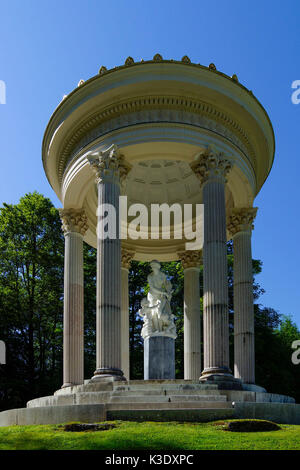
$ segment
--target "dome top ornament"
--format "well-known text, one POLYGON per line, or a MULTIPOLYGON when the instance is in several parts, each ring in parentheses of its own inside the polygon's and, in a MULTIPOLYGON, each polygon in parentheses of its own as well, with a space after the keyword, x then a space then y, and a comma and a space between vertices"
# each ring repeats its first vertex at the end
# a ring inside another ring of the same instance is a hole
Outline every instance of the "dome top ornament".
POLYGON ((125 61, 125 65, 128 66, 134 64, 134 60, 130 55, 125 61))
POLYGON ((187 63, 190 64, 191 62, 190 58, 186 55, 182 57, 181 62, 187 63))
POLYGON ((164 61, 163 60, 163 58, 161 54, 158 53, 154 55, 153 60, 153 61, 158 62, 164 61))
POLYGON ((107 73, 107 68, 105 66, 101 66, 100 70, 99 71, 100 76, 101 75, 105 73, 106 71, 107 73))

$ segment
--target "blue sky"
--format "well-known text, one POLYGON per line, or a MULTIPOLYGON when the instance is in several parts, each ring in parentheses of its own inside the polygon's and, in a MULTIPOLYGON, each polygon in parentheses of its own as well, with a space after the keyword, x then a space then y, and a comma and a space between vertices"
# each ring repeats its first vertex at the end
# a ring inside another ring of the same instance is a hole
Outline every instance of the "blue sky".
POLYGON ((41 144, 44 130, 53 111, 64 95, 76 87, 80 79, 87 79, 97 73, 101 65, 109 67, 122 64, 129 55, 136 59, 150 59, 158 51, 165 58, 179 59, 186 54, 195 62, 205 65, 214 62, 219 70, 231 75, 236 72, 241 83, 251 89, 267 110, 273 123, 276 140, 276 153, 273 169, 255 202, 259 209, 253 235, 253 257, 263 260, 263 271, 257 279, 267 292, 260 300, 263 304, 274 308, 284 314, 291 314, 300 327, 300 260, 299 249, 300 215, 299 207, 300 179, 299 135, 300 131, 300 106, 291 103, 292 81, 300 79, 300 1, 252 0, 204 0, 164 0, 147 2, 143 0, 80 1, 76 0, 11 0, 0 4, 0 80, 5 81, 7 89, 6 104, 0 106, 0 202, 16 203, 24 193, 36 190, 50 198, 57 207, 61 206, 45 177, 41 161, 41 144))

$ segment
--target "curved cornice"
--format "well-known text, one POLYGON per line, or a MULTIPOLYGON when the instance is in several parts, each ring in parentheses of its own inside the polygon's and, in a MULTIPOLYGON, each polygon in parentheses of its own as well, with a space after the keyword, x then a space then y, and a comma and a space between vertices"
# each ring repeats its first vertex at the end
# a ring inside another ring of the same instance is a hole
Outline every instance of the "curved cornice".
POLYGON ((213 74, 217 75, 229 81, 242 90, 249 94, 263 112, 270 126, 274 141, 275 139, 273 127, 270 119, 265 109, 253 93, 253 92, 239 82, 237 77, 234 73, 230 78, 230 76, 218 70, 214 64, 210 64, 209 66, 205 66, 199 63, 192 63, 188 57, 189 56, 184 56, 180 61, 171 59, 167 60, 163 59, 160 54, 156 54, 152 60, 143 60, 136 62, 130 57, 128 57, 123 65, 117 66, 111 69, 107 69, 103 65, 100 69, 98 74, 85 81, 81 79, 77 87, 73 91, 66 95, 56 108, 51 117, 46 128, 43 140, 42 148, 44 153, 46 137, 54 119, 56 114, 64 104, 72 98, 75 94, 80 92, 82 88, 95 81, 121 70, 130 68, 143 66, 147 64, 158 64, 156 65, 167 64, 180 65, 184 67, 188 67, 208 71, 213 74))
MULTIPOLYGON (((165 60, 157 53, 152 60, 136 62, 130 57, 126 59, 125 64, 109 70, 102 66, 98 74, 86 81, 80 80, 77 88, 64 98, 51 116, 44 135, 42 151, 43 163, 49 182, 58 194, 66 167, 81 150, 92 143, 92 133, 96 140, 122 127, 113 126, 119 118, 123 121, 123 129, 133 125, 132 115, 126 124, 127 116, 144 111, 165 109, 182 116, 184 111, 196 117, 195 123, 182 120, 170 120, 170 124, 192 126, 209 130, 235 144, 236 149, 240 150, 251 164, 257 177, 257 194, 271 170, 274 158, 275 144, 273 127, 266 111, 250 90, 238 82, 236 75, 231 77, 217 70, 213 63, 208 67, 198 64, 193 64, 186 55, 180 60, 165 60), (198 122, 202 119, 214 121, 211 130, 207 124, 203 126, 198 122), (223 126, 222 133, 217 131, 223 126)), ((156 118, 153 123, 168 122, 166 119, 160 120, 156 118)), ((151 124, 149 120, 140 124, 151 124)))
MULTIPOLYGON (((156 109, 159 110, 178 110, 196 114, 207 117, 213 121, 221 124, 232 133, 237 136, 245 147, 248 155, 255 166, 255 153, 252 145, 246 133, 239 123, 232 118, 229 114, 206 102, 187 97, 182 97, 174 95, 165 96, 155 95, 138 97, 122 101, 117 104, 107 107, 101 111, 97 111, 81 121, 72 130, 64 140, 64 146, 58 151, 57 166, 57 171, 59 176, 59 180, 62 181, 64 171, 80 141, 90 132, 96 129, 101 124, 114 118, 130 114, 136 112, 156 109)), ((85 142, 85 146, 89 144, 97 137, 95 135, 89 142, 85 142)), ((184 121, 178 123, 185 124, 191 124, 184 121)), ((146 124, 145 120, 141 120, 141 124, 146 124)), ((155 122, 159 122, 149 120, 148 123, 155 122)), ((121 128, 119 124, 115 129, 121 128)))

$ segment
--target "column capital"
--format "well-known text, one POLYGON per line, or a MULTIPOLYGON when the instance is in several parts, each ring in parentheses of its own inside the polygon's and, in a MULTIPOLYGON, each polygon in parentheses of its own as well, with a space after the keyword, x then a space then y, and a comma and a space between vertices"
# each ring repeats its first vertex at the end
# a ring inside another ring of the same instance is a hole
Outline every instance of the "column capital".
POLYGON ((131 268, 130 267, 130 264, 135 254, 133 251, 130 251, 124 248, 121 248, 121 267, 127 269, 131 268))
POLYGON ((111 182, 116 184, 123 183, 132 166, 125 160, 124 156, 119 153, 117 146, 113 144, 107 150, 92 153, 87 156, 90 165, 96 176, 96 184, 100 183, 111 182))
POLYGON ((257 212, 258 208, 249 207, 251 208, 233 208, 231 211, 227 220, 227 227, 229 232, 232 237, 240 232, 251 232, 254 227, 253 223, 257 212))
POLYGON ((60 217, 62 221, 62 229, 65 235, 70 232, 79 233, 84 236, 88 228, 87 217, 85 213, 84 209, 74 209, 59 209, 60 217))
POLYGON ((220 180, 225 183, 226 181, 226 176, 229 172, 233 166, 230 157, 221 152, 213 145, 209 145, 206 149, 200 152, 196 157, 194 161, 190 163, 190 166, 202 185, 210 180, 220 180))
POLYGON ((188 251, 177 252, 179 258, 180 258, 183 269, 194 268, 199 268, 202 262, 202 255, 201 251, 193 250, 186 250, 188 251))

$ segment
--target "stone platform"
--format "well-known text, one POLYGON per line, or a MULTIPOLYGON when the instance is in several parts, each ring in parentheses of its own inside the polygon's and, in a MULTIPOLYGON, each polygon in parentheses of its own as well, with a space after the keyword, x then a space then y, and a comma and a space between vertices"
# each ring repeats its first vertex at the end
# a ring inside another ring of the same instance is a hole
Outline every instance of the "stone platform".
POLYGON ((0 413, 0 426, 34 424, 56 424, 70 421, 93 422, 118 419, 141 421, 145 420, 164 421, 190 421, 203 422, 221 419, 238 418, 252 418, 271 419, 280 423, 300 424, 300 405, 296 405, 293 398, 281 395, 267 393, 260 387, 250 386, 251 390, 220 390, 216 384, 205 384, 182 380, 150 380, 148 381, 110 382, 89 382, 82 385, 66 387, 55 392, 53 396, 42 397, 29 401, 26 408, 5 411, 0 413))
POLYGON ((175 379, 175 339, 167 336, 152 336, 144 339, 144 380, 154 379, 175 379))

